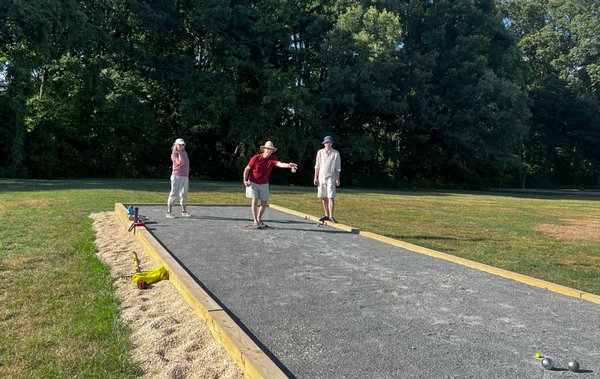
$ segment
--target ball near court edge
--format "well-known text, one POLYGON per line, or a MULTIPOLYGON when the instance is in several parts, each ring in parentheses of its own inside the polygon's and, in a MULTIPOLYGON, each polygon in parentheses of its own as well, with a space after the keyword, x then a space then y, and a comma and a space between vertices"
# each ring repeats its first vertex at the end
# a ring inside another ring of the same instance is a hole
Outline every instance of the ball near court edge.
POLYGON ((550 358, 547 357, 542 360, 542 365, 545 369, 552 370, 554 367, 554 361, 550 358))
POLYGON ((569 361, 567 366, 569 370, 573 372, 577 372, 580 370, 580 366, 578 362, 574 360, 570 360, 572 361, 569 361))
POLYGON ((539 353, 535 353, 535 357, 538 358, 542 358, 542 355, 539 353))

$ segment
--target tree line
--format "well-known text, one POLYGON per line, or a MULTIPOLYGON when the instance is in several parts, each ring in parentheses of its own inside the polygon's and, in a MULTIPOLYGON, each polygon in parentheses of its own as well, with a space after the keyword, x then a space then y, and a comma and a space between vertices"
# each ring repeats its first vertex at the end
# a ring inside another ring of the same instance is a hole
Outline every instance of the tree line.
POLYGON ((169 151, 175 138, 185 138, 192 163, 192 178, 239 181, 245 164, 266 140, 273 140, 282 160, 299 162, 298 175, 276 174, 273 179, 309 184, 316 153, 325 135, 331 135, 342 156, 344 186, 449 186, 479 188, 518 186, 600 187, 600 0, 258 0, 0 0, 0 176, 43 178, 86 177, 168 177, 170 169, 169 151))

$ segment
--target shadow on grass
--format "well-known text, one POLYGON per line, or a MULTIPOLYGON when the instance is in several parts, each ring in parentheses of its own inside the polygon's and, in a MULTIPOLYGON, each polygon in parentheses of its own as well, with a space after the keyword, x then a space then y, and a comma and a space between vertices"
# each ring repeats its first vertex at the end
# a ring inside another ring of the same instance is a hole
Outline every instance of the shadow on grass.
MULTIPOLYGON (((171 187, 168 179, 118 179, 90 178, 84 179, 46 180, 34 179, 0 179, 0 192, 15 192, 50 191, 80 189, 108 189, 165 192, 171 187)), ((337 195, 352 194, 362 194, 366 193, 384 195, 413 196, 441 196, 439 197, 458 195, 489 196, 531 199, 564 200, 583 200, 600 201, 600 191, 567 189, 559 190, 531 189, 508 189, 501 191, 468 191, 454 190, 450 191, 410 189, 402 190, 389 190, 362 188, 340 188, 337 195)), ((241 182, 225 182, 190 180, 190 192, 239 192, 243 190, 241 182)), ((316 188, 310 185, 303 186, 271 184, 272 192, 276 194, 291 193, 316 193, 316 188)))
MULTIPOLYGON (((498 241, 497 239, 477 238, 457 238, 453 237, 433 236, 424 236, 420 235, 414 236, 391 236, 390 237, 401 241, 405 241, 414 244, 418 246, 426 246, 429 244, 426 242, 437 241, 454 241, 458 243, 460 242, 481 243, 489 242, 494 241, 498 241)), ((460 250, 458 249, 447 246, 442 251, 446 253, 452 253, 460 250)))
POLYGON ((53 191, 79 189, 113 189, 136 190, 159 190, 164 192, 164 188, 170 184, 165 181, 154 180, 112 179, 79 179, 57 180, 19 179, 0 179, 0 191, 7 192, 24 192, 47 191, 53 191))
POLYGON ((494 241, 498 241, 497 239, 481 238, 457 238, 453 237, 433 236, 418 235, 416 236, 402 236, 397 238, 407 238, 426 241, 436 240, 445 241, 458 241, 479 242, 494 241))
MULTIPOLYGON (((78 179, 56 180, 20 179, 0 179, 0 192, 24 192, 47 191, 54 191, 80 189, 100 189, 141 191, 168 192, 170 187, 170 180, 152 179, 78 179)), ((217 182, 193 181, 190 181, 190 192, 198 191, 207 192, 240 192, 241 184, 226 182, 217 182)))
POLYGON ((600 190, 588 190, 566 189, 553 190, 541 189, 512 189, 481 191, 455 190, 421 189, 405 189, 391 190, 379 189, 357 188, 341 188, 337 192, 358 193, 367 193, 385 195, 414 196, 446 196, 461 195, 484 196, 490 196, 514 198, 525 199, 562 200, 585 200, 600 201, 600 190))

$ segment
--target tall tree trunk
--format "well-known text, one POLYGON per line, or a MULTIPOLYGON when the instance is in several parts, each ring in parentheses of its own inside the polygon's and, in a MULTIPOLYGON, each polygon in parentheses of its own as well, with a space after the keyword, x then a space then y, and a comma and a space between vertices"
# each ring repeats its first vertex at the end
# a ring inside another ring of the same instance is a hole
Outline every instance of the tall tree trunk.
POLYGON ((47 76, 47 71, 44 69, 40 69, 42 70, 42 74, 40 77, 39 98, 40 97, 41 98, 43 96, 44 86, 47 76))
POLYGON ((9 107, 11 110, 14 118, 13 121, 14 131, 10 153, 10 162, 16 175, 23 169, 24 163, 25 133, 25 120, 27 92, 27 88, 30 79, 27 70, 16 69, 9 83, 8 92, 10 96, 9 107))
POLYGON ((23 168, 25 137, 24 111, 25 107, 24 95, 20 95, 13 98, 10 103, 14 116, 14 125, 15 129, 13 141, 11 149, 11 162, 16 174, 23 168))

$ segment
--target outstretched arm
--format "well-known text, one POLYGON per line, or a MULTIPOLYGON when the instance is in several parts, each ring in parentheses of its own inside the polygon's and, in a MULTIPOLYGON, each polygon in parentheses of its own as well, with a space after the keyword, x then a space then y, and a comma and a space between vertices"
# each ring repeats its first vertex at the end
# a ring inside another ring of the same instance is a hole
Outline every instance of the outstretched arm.
POLYGON ((297 164, 292 162, 288 163, 281 162, 277 162, 276 166, 280 168, 296 168, 296 170, 298 166, 297 164))

